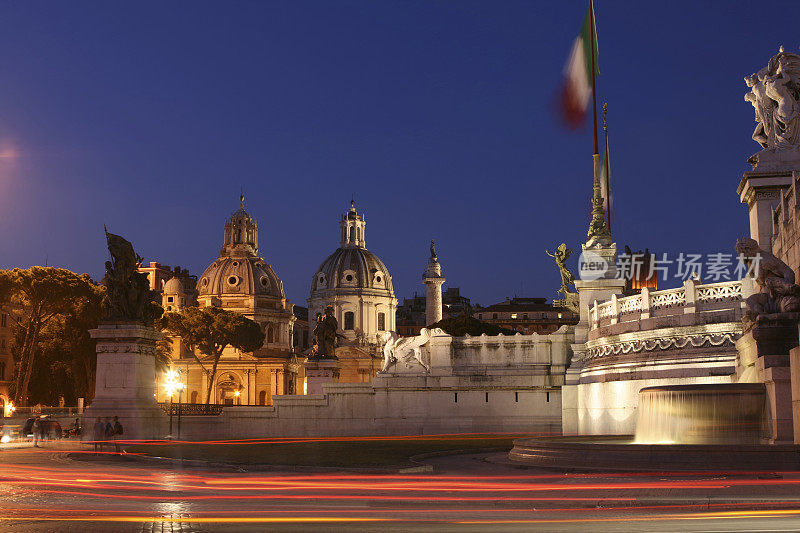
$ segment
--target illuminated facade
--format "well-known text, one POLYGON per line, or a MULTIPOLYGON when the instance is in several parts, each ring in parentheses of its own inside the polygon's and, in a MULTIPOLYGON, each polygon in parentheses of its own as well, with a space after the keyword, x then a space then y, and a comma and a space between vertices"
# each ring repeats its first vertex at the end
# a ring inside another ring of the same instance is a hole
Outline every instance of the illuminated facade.
POLYGON ((340 340, 335 354, 342 364, 340 382, 369 382, 380 367, 380 347, 385 341, 387 332, 395 330, 395 315, 397 303, 393 289, 392 278, 383 262, 365 247, 365 219, 363 214, 358 214, 352 201, 349 211, 340 219, 340 247, 324 260, 314 275, 311 285, 308 320, 310 336, 313 332, 317 317, 323 315, 327 306, 332 306, 339 325, 340 340))
MULTIPOLYGON (((286 299, 281 281, 267 262, 258 255, 258 228, 256 220, 244 210, 243 204, 224 224, 224 243, 219 256, 197 280, 197 305, 201 307, 212 306, 239 313, 258 323, 266 336, 263 347, 251 353, 244 353, 230 347, 223 352, 214 377, 211 394, 211 403, 251 405, 272 405, 272 396, 302 392, 302 368, 293 349, 293 330, 296 319, 293 312, 293 305, 286 299)), ((179 378, 184 385, 183 400, 190 403, 204 403, 208 389, 206 373, 180 339, 174 339, 171 346, 172 368, 181 372, 179 378)), ((160 303, 167 312, 179 312, 187 306, 195 305, 183 279, 176 276, 163 283, 160 303)), ((159 387, 159 401, 168 401, 168 396, 164 387, 159 387)), ((202 360, 206 370, 210 370, 213 360, 202 360)))

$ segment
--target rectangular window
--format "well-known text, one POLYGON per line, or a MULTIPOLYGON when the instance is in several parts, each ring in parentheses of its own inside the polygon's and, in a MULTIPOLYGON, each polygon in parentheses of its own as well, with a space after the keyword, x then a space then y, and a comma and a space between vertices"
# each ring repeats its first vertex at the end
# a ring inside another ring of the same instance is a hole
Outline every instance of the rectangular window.
POLYGON ((354 313, 350 311, 344 313, 344 329, 347 330, 354 330, 354 313))
POLYGON ((515 402, 518 402, 518 394, 520 393, 516 392, 515 393, 515 402))
POLYGON ((6 339, 4 338, 0 338, 0 351, 4 352, 6 348, 6 339))
POLYGON ((488 392, 486 392, 485 395, 485 402, 488 403, 488 392))
POLYGON ((168 295, 167 300, 169 303, 173 303, 174 299, 174 297, 173 296, 169 296, 168 295))
POLYGON ((378 313, 377 320, 377 327, 378 331, 385 331, 385 314, 381 312, 382 313, 378 313))
POLYGON ((458 392, 454 393, 454 402, 457 403, 458 401, 458 393, 456 393, 458 392))
POLYGON ((523 320, 527 320, 528 318, 527 312, 526 314, 523 314, 522 317, 523 320))
POLYGON ((499 318, 498 317, 498 314, 497 313, 493 313, 493 314, 492 318, 495 319, 499 318))
POLYGON ((5 379, 5 369, 6 363, 4 362, 0 362, 0 381, 4 381, 5 379))
POLYGON ((548 392, 550 391, 546 392, 546 402, 549 402, 550 398, 550 393, 548 392))
POLYGON ((0 313, 0 327, 7 327, 7 315, 6 313, 2 313, 1 315, 0 313))

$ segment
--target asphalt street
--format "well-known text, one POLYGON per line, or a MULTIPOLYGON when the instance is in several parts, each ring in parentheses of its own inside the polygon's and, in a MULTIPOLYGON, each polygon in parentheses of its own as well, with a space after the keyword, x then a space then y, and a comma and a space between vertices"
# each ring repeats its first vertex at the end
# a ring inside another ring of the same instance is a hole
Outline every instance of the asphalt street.
POLYGON ((571 531, 592 529, 598 531, 800 531, 800 473, 667 473, 657 474, 569 473, 533 469, 506 463, 503 454, 455 455, 428 459, 434 470, 428 473, 398 474, 347 472, 247 471, 240 468, 182 468, 173 463, 107 454, 96 456, 79 444, 66 442, 35 449, 28 446, 0 448, 0 530, 18 532, 49 531, 68 532, 107 531, 112 532, 345 531, 571 531))

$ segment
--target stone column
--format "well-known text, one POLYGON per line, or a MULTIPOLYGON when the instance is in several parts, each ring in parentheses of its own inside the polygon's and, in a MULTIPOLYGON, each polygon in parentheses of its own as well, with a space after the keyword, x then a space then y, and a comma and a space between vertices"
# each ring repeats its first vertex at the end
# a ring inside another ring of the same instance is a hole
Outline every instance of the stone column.
POLYGON ((304 365, 307 383, 307 394, 312 395, 319 395, 324 394, 322 386, 327 383, 339 383, 340 372, 342 365, 338 360, 332 359, 309 359, 304 365))
POLYGON ((744 333, 736 343, 737 355, 737 377, 739 382, 764 383, 767 391, 770 443, 783 442, 792 442, 794 437, 792 384, 790 370, 790 352, 797 352, 798 342, 798 323, 800 313, 786 313, 779 315, 773 315, 768 319, 762 315, 757 323, 744 333))
POLYGON ((442 291, 441 287, 445 280, 439 263, 437 257, 432 256, 429 260, 425 271, 423 275, 423 281, 426 286, 426 327, 442 320, 443 315, 442 306, 442 291))
POLYGON ((96 339, 97 363, 95 397, 84 413, 83 420, 87 440, 93 438, 92 429, 97 418, 118 416, 124 430, 123 439, 161 439, 167 434, 168 417, 157 404, 155 395, 156 391, 155 344, 162 334, 153 328, 134 323, 107 323, 89 332, 92 338, 96 339))

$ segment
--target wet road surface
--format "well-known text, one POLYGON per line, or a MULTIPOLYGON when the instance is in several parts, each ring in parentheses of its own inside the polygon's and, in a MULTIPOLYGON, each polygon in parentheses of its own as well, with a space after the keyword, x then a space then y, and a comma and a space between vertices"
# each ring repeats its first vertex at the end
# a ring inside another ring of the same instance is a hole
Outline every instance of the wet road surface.
POLYGON ((503 464, 503 454, 456 455, 428 459, 435 471, 421 474, 372 474, 345 472, 312 473, 284 471, 256 472, 231 469, 175 468, 172 463, 146 462, 110 455, 96 457, 80 448, 72 442, 34 450, 28 447, 0 450, 0 531, 116 532, 319 531, 432 531, 516 531, 520 530, 567 531, 591 529, 607 531, 800 531, 800 473, 696 474, 594 474, 562 473, 503 464))

